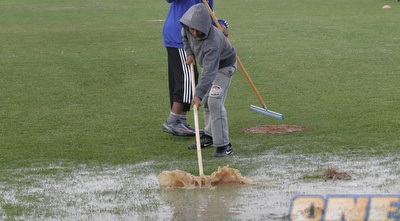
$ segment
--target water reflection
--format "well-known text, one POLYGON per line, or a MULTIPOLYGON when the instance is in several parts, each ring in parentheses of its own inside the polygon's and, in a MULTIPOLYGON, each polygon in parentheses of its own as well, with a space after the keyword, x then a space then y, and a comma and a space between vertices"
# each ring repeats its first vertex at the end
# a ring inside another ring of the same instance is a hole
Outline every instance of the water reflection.
POLYGON ((225 220, 233 220, 237 215, 242 213, 241 209, 234 208, 239 192, 244 188, 249 185, 235 184, 237 185, 225 185, 212 188, 182 189, 163 189, 160 194, 160 198, 170 205, 173 211, 173 220, 221 220, 222 217, 225 220))

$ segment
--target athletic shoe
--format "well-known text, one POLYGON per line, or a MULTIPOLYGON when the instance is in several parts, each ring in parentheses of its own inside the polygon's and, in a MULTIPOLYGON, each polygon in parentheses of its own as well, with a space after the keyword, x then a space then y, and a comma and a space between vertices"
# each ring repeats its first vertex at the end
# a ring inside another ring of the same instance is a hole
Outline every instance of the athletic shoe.
MULTIPOLYGON (((195 128, 192 127, 188 124, 184 125, 189 129, 193 131, 195 134, 195 128)), ((204 130, 200 129, 199 130, 199 134, 202 135, 205 133, 204 130)))
POLYGON ((233 153, 234 151, 232 145, 231 147, 231 143, 228 144, 228 145, 220 147, 217 147, 216 151, 213 154, 214 157, 224 157, 229 155, 233 153))
MULTIPOLYGON (((211 146, 213 143, 212 137, 208 135, 204 134, 200 137, 200 146, 201 148, 205 148, 211 146)), ((196 142, 191 144, 188 147, 188 149, 192 150, 193 149, 197 149, 197 145, 196 142)))
POLYGON ((169 124, 166 122, 164 122, 163 125, 163 131, 167 133, 169 133, 176 136, 195 136, 195 132, 184 125, 182 123, 178 122, 170 124, 169 124))

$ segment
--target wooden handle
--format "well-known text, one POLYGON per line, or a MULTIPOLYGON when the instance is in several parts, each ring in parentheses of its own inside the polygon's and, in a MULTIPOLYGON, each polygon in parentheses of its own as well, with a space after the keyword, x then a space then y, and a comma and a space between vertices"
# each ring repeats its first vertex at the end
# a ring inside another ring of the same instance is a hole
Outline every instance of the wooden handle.
MULTIPOLYGON (((238 55, 236 55, 237 61, 244 75, 251 87, 253 91, 256 95, 263 108, 267 109, 267 108, 261 96, 258 91, 249 75, 241 61, 238 55)), ((203 3, 206 7, 209 13, 212 18, 218 29, 222 30, 222 28, 212 10, 206 0, 203 0, 203 3)), ((229 42, 229 39, 228 40, 229 42)))
MULTIPOLYGON (((202 158, 200 140, 199 128, 198 113, 198 108, 195 104, 193 107, 194 117, 195 130, 196 142, 197 152, 198 162, 199 172, 200 176, 204 175, 203 169, 202 158)), ((192 95, 192 97, 194 97, 195 91, 195 78, 194 65, 190 63, 191 75, 192 95)))

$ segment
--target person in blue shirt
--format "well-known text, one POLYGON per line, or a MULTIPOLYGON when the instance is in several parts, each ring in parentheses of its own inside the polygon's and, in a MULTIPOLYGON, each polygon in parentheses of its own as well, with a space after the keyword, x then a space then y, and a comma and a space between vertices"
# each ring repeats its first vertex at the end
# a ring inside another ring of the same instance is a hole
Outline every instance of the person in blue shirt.
MULTIPOLYGON (((190 7, 194 5, 202 2, 202 0, 166 0, 167 3, 170 3, 170 7, 163 26, 162 33, 164 44, 167 50, 168 66, 169 97, 170 101, 170 112, 168 118, 163 124, 163 131, 176 136, 195 136, 195 129, 189 126, 186 119, 186 113, 190 110, 190 106, 192 98, 190 68, 186 63, 186 54, 182 40, 181 32, 182 26, 179 20, 190 7)), ((218 21, 224 29, 222 31, 226 37, 228 34, 228 23, 222 19, 218 21)), ((213 0, 206 0, 212 10, 214 4, 213 0)), ((196 65, 195 67, 195 79, 198 80, 198 75, 199 75, 196 65)), ((204 134, 203 129, 199 133, 204 134)))

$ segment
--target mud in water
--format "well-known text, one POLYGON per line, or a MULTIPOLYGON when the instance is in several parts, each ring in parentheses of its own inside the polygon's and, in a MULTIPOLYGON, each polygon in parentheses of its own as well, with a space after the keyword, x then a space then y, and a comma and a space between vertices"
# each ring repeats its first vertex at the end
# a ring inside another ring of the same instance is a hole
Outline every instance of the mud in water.
POLYGON ((211 175, 205 175, 195 176, 191 174, 184 171, 179 170, 169 171, 164 171, 157 176, 158 181, 161 188, 200 188, 204 187, 208 188, 213 187, 224 184, 251 184, 252 182, 251 180, 242 176, 239 170, 232 168, 228 166, 219 167, 217 171, 212 173, 211 175))
MULTIPOLYGON (((350 152, 339 155, 325 154, 298 154, 293 146, 271 148, 256 157, 247 158, 235 155, 230 157, 230 161, 239 167, 244 177, 251 179, 255 184, 245 185, 216 183, 217 188, 161 188, 156 177, 161 171, 159 162, 146 162, 134 165, 98 166, 77 165, 73 163, 62 163, 54 165, 38 165, 32 168, 0 170, 0 220, 50 220, 54 221, 85 220, 212 220, 260 221, 286 220, 291 199, 297 194, 399 194, 400 154, 378 155, 350 152), (327 173, 326 181, 320 174, 327 168, 335 168, 337 173, 327 173), (339 175, 345 171, 352 179, 339 179, 339 175), (291 148, 292 154, 281 154, 285 148, 291 148), (246 168, 246 174, 242 171, 246 168)), ((174 162, 181 167, 183 162, 174 162)), ((308 208, 302 208, 306 214, 308 208)), ((193 163, 193 168, 198 164, 193 163)), ((251 145, 247 149, 251 151, 251 145)))
POLYGON ((339 171, 334 168, 332 168, 330 167, 323 171, 322 176, 322 177, 325 181, 330 179, 335 180, 350 180, 352 179, 351 175, 346 172, 342 171, 339 171))

